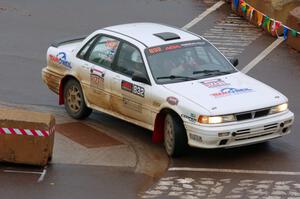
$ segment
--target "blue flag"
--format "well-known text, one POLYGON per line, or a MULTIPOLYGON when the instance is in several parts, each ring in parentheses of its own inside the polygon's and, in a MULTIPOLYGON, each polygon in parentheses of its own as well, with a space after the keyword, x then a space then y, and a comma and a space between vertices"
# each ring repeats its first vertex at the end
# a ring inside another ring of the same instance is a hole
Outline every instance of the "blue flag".
POLYGON ((237 11, 238 10, 239 2, 239 0, 234 0, 234 7, 237 11))
POLYGON ((284 30, 283 34, 285 41, 287 39, 288 35, 288 31, 289 31, 287 27, 284 27, 284 30))

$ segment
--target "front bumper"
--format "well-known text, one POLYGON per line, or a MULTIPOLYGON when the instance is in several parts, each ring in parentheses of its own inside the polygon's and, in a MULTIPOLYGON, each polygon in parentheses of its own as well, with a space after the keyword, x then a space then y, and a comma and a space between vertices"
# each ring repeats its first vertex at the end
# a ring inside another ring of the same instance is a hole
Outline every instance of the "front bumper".
POLYGON ((283 136, 290 133, 291 129, 294 119, 294 114, 289 110, 282 113, 266 116, 267 117, 243 121, 238 122, 226 123, 222 125, 198 125, 186 122, 185 125, 187 132, 188 140, 188 144, 191 146, 201 148, 226 148, 239 146, 252 144, 261 142, 283 136))

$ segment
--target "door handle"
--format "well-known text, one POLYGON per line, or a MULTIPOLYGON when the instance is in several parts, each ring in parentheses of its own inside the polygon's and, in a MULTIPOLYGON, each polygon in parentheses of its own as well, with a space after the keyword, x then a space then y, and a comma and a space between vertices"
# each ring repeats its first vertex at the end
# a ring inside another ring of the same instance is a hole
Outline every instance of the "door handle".
POLYGON ((88 69, 89 68, 89 64, 85 63, 83 63, 83 67, 84 69, 88 69))

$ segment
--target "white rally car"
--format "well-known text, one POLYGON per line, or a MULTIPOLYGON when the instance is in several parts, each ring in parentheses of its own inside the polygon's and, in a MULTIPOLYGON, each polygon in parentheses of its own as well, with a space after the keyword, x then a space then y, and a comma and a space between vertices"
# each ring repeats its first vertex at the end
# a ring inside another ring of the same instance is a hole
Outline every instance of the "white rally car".
POLYGON ((295 116, 288 108, 288 99, 282 94, 270 87, 238 71, 233 65, 237 66, 237 60, 228 61, 217 49, 204 38, 187 31, 165 25, 150 23, 134 23, 132 24, 118 25, 97 30, 87 37, 68 40, 53 44, 47 51, 47 65, 42 72, 43 80, 51 90, 58 94, 60 104, 65 104, 65 108, 69 115, 78 119, 86 117, 91 113, 92 109, 109 114, 153 131, 153 140, 158 141, 164 140, 166 152, 171 156, 176 156, 182 154, 188 145, 203 148, 224 148, 244 145, 261 142, 289 134, 295 116))

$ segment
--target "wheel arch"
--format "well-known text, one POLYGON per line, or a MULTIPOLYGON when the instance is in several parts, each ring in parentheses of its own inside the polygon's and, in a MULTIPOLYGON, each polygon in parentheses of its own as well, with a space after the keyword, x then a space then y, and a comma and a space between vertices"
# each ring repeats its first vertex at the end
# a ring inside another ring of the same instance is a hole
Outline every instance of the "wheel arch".
POLYGON ((59 86, 59 105, 63 105, 64 103, 64 88, 67 82, 72 79, 80 83, 80 82, 75 76, 71 75, 67 74, 69 75, 65 75, 61 80, 59 86))
POLYGON ((164 121, 165 117, 167 114, 171 114, 176 117, 183 123, 183 122, 182 118, 181 118, 179 113, 172 109, 168 107, 164 107, 166 108, 161 109, 159 113, 156 116, 154 126, 154 130, 152 136, 152 141, 155 143, 159 143, 163 142, 164 138, 164 121))

